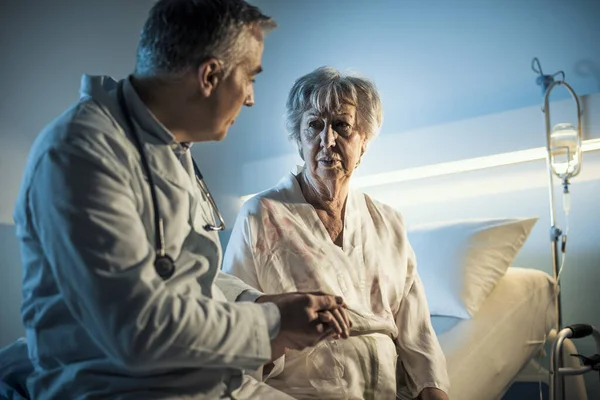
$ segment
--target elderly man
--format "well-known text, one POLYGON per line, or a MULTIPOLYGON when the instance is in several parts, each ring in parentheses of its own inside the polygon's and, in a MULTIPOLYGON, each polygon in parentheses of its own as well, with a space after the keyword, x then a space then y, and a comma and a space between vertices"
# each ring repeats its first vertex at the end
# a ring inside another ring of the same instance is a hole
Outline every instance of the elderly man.
POLYGON ((285 348, 301 350, 324 339, 347 337, 349 321, 341 298, 319 293, 298 293, 265 296, 233 277, 221 276, 215 286, 222 255, 216 230, 222 229, 219 214, 189 153, 190 143, 223 139, 243 106, 253 106, 253 78, 260 72, 264 36, 276 23, 242 0, 159 0, 153 7, 140 37, 135 74, 119 82, 103 76, 83 76, 80 101, 51 123, 41 134, 31 150, 14 216, 21 245, 24 271, 22 316, 34 371, 27 382, 32 399, 218 399, 225 395, 234 398, 284 399, 289 397, 243 374, 243 370, 260 371, 261 366, 281 356, 285 348))

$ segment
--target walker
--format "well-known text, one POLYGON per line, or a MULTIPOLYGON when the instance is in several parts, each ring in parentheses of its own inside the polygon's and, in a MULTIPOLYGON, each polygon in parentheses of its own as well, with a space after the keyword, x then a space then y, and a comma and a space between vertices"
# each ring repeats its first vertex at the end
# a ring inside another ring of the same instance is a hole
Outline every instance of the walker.
POLYGON ((590 325, 582 324, 575 324, 564 328, 558 333, 551 350, 550 371, 550 400, 567 400, 564 391, 565 385, 564 376, 580 375, 592 371, 596 371, 600 373, 600 331, 590 325), (567 367, 563 367, 563 362, 562 351, 564 339, 577 339, 586 337, 592 335, 596 344, 597 354, 590 357, 586 357, 578 354, 571 354, 571 356, 579 358, 582 362, 582 366, 577 368, 567 367))

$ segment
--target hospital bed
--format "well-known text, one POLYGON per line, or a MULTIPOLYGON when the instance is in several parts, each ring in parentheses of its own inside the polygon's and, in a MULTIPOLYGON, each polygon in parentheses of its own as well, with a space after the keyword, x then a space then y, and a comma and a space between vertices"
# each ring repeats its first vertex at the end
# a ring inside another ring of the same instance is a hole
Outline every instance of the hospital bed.
POLYGON ((446 356, 451 385, 449 397, 454 400, 499 400, 516 379, 518 375, 543 348, 546 336, 550 332, 553 308, 553 282, 550 276, 539 270, 511 267, 493 290, 477 313, 471 319, 461 319, 452 317, 432 316, 432 323, 446 356))

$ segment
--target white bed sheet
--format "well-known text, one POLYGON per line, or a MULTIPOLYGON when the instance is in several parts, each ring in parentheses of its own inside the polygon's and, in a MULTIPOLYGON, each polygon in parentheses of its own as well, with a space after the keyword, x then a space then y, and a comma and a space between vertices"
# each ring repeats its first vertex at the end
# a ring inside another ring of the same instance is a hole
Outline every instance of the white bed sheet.
POLYGON ((554 310, 553 281, 549 275, 539 270, 511 267, 504 276, 473 318, 463 320, 451 317, 432 316, 432 323, 446 356, 451 385, 449 396, 451 400, 492 400, 499 399, 515 376, 542 346, 526 343, 530 341, 542 340, 552 327, 554 310))

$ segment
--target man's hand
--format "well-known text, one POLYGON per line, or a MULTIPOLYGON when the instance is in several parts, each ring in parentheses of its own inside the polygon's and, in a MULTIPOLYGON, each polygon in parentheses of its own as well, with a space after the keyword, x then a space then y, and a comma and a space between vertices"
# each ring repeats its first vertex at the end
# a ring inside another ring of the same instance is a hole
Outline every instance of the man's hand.
POLYGON ((448 397, 446 393, 439 389, 435 388, 426 388, 421 391, 421 392, 418 398, 418 400, 448 400, 448 397))
POLYGON ((271 302, 277 305, 281 313, 280 332, 276 339, 272 341, 272 359, 278 358, 285 353, 286 349, 301 350, 307 347, 313 346, 320 341, 329 338, 348 338, 351 323, 346 311, 346 305, 341 297, 323 294, 319 292, 311 293, 303 293, 298 292, 275 295, 262 295, 255 301, 259 303, 271 302))

